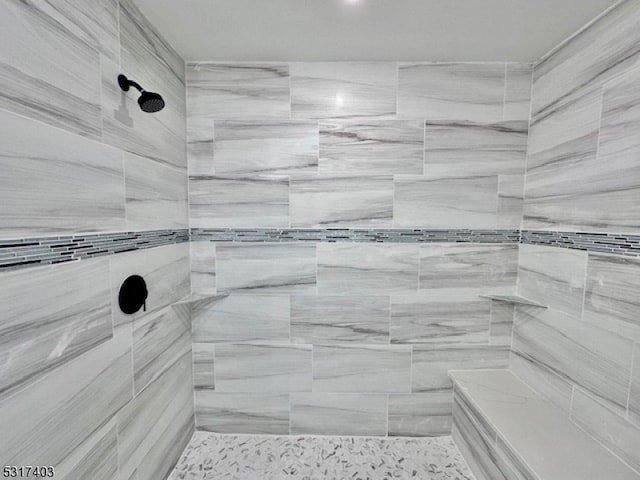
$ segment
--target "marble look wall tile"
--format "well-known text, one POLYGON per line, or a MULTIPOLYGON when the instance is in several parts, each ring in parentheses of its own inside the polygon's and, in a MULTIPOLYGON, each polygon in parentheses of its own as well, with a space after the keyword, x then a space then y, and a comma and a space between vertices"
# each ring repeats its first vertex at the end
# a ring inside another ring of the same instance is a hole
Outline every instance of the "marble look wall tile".
POLYGON ((187 193, 187 169, 163 165, 155 161, 125 152, 124 159, 127 230, 140 230, 158 228, 188 228, 187 193))
POLYGON ((309 62, 307 63, 290 63, 291 79, 291 118, 390 118, 395 116, 396 108, 397 68, 395 63, 371 62, 309 62))
POLYGON ((195 392, 196 424, 197 429, 213 432, 224 433, 275 434, 289 434, 289 394, 257 394, 235 393, 221 393, 208 390, 199 390, 195 392))
POLYGON ((113 337, 112 328, 108 261, 99 258, 72 264, 3 273, 0 277, 0 349, 3 353, 0 368, 0 397, 5 397, 113 337))
POLYGON ((392 222, 393 208, 393 176, 381 176, 371 177, 315 177, 295 178, 291 180, 290 196, 291 208, 291 226, 300 228, 319 227, 390 227, 392 222))
MULTIPOLYGON (((518 293, 524 297, 550 307, 551 310, 561 312, 573 318, 581 318, 588 256, 586 252, 534 245, 521 245, 520 250, 518 270, 518 293)), ((537 315, 545 315, 550 313, 542 311, 537 315)))
POLYGON ((389 346, 375 345, 314 345, 313 354, 313 392, 384 393, 409 393, 411 380, 411 346, 405 345, 389 346))
POLYGON ((133 325, 133 353, 134 389, 137 396, 151 382, 156 379, 180 358, 191 352, 191 325, 183 321, 176 313, 173 308, 170 306, 160 311, 134 320, 133 325))
POLYGON ((207 389, 215 390, 215 345, 208 343, 192 343, 193 374, 194 390, 207 389))
POLYGON ((282 243, 257 245, 243 244, 217 244, 217 274, 218 292, 223 293, 252 294, 268 293, 295 294, 312 294, 316 292, 316 245, 307 245, 282 243))
POLYGON ((311 391, 312 369, 312 345, 272 344, 217 344, 215 351, 215 366, 216 390, 220 392, 230 392, 283 393, 301 391, 311 391))
MULTIPOLYGON (((214 121, 212 118, 200 117, 196 117, 189 111, 187 117, 187 129, 186 133, 187 151, 187 162, 189 174, 193 176, 211 176, 215 174, 214 161, 214 121)), ((189 89, 187 89, 187 95, 189 95, 189 89)))
POLYGON ((232 342, 289 342, 289 316, 290 304, 288 295, 225 295, 219 297, 193 312, 192 317, 194 341, 211 343, 232 342))
POLYGON ((240 119, 290 119, 289 77, 289 66, 284 63, 220 63, 196 62, 187 64, 187 108, 191 117, 221 120, 240 119))
POLYGON ((162 309, 179 300, 190 292, 189 279, 189 243, 178 244, 124 253, 110 257, 111 271, 112 306, 114 325, 132 322, 148 314, 162 309), (146 302, 146 312, 142 310, 132 315, 126 315, 119 309, 117 297, 120 287, 125 279, 132 275, 141 275, 147 283, 148 295, 146 302))
POLYGON ((303 296, 293 295, 291 299, 291 340, 298 343, 320 344, 325 343, 389 343, 389 298, 384 296, 303 296))
POLYGON ((534 76, 533 114, 538 117, 547 115, 550 111, 579 97, 591 88, 598 88, 607 80, 621 73, 638 62, 640 50, 640 33, 636 27, 640 19, 640 9, 635 1, 623 1, 607 14, 587 29, 582 31, 559 49, 536 65, 534 76))
POLYGON ((628 419, 640 427, 640 344, 636 343, 635 345, 634 358, 632 366, 632 374, 628 407, 628 419))
POLYGON ((0 436, 0 448, 4 465, 58 465, 95 432, 108 422, 132 397, 131 340, 130 331, 119 332, 113 339, 101 344, 80 357, 62 366, 18 393, 0 402, 0 422, 5 433, 0 436))
POLYGON ((594 254, 588 254, 588 261, 583 320, 599 327, 607 329, 620 335, 638 342, 640 341, 640 320, 637 315, 640 310, 640 260, 618 256, 594 254))
POLYGON ((432 244, 420 246, 420 291, 437 290, 443 291, 448 290, 455 293, 481 293, 487 291, 495 292, 502 291, 513 291, 516 282, 518 259, 518 247, 514 245, 492 244, 483 245, 475 244, 462 245, 458 244, 432 244))
POLYGON ((315 173, 318 165, 318 123, 314 121, 277 121, 273 120, 251 121, 215 121, 214 166, 217 175, 252 175, 273 174, 294 175, 300 173, 315 173))
POLYGON ((493 122, 502 120, 505 89, 505 63, 436 63, 414 64, 408 63, 399 65, 398 118, 420 118, 430 120, 448 120, 493 122))
POLYGON ((531 359, 542 367, 560 375, 564 380, 578 385, 605 402, 612 409, 623 415, 626 409, 630 377, 630 369, 633 347, 633 342, 608 331, 588 324, 577 318, 553 309, 545 310, 544 313, 529 311, 533 308, 520 308, 515 319, 512 350, 519 356, 531 359))
POLYGON ((634 469, 640 473, 640 452, 638 448, 640 441, 640 428, 634 426, 624 418, 613 413, 601 403, 579 388, 575 388, 572 402, 571 419, 634 469))
POLYGON ((318 264, 318 293, 324 295, 371 295, 412 294, 417 292, 418 270, 418 245, 375 245, 318 243, 317 248, 318 264))
POLYGON ((190 243, 190 254, 191 264, 190 268, 191 278, 191 293, 195 294, 208 295, 216 293, 216 264, 215 259, 216 243, 205 241, 194 241, 190 243))
POLYGON ((496 440, 495 451, 495 462, 497 467, 504 475, 509 480, 536 480, 535 474, 531 470, 529 466, 513 452, 512 448, 508 445, 498 436, 496 440))
POLYGON ((533 64, 508 63, 506 67, 506 81, 503 120, 511 120, 524 121, 528 123, 530 117, 531 103, 531 97, 533 74, 533 64))
MULTIPOLYGON (((152 79, 144 81, 144 67, 127 69, 102 56, 100 63, 102 74, 102 107, 103 141, 120 149, 129 152, 173 166, 184 168, 186 164, 185 141, 186 143, 184 100, 180 101, 179 85, 169 86, 152 79), (118 85, 117 78, 119 74, 124 74, 140 82, 144 87, 162 94, 167 106, 161 111, 151 115, 141 110, 137 102, 138 96, 134 91, 123 92, 118 85)), ((159 78, 166 78, 171 74, 158 71, 159 78)))
POLYGON ((490 325, 489 334, 489 344, 509 346, 511 345, 513 326, 514 313, 515 306, 512 304, 496 301, 491 301, 490 325))
MULTIPOLYGON (((13 1, 6 1, 0 7, 0 16, 3 20, 3 33, 11 40, 12 48, 3 48, 0 57, 0 108, 14 112, 75 133, 97 138, 101 136, 99 54, 85 35, 78 36, 78 26, 63 13, 73 8, 75 16, 93 16, 93 6, 79 5, 78 10, 65 2, 58 2, 55 7, 40 3, 36 4, 13 1)), ((112 13, 107 10, 97 22, 104 25, 112 24, 112 13)))
POLYGON ((435 393, 452 392, 453 384, 448 375, 449 370, 505 368, 507 367, 509 358, 509 349, 505 347, 479 345, 475 346, 459 345, 441 346, 413 345, 412 370, 412 393, 435 393))
POLYGON ((177 461, 193 431, 193 403, 191 361, 191 353, 186 353, 117 414, 119 446, 119 466, 121 478, 134 478, 142 480, 151 480, 166 477, 177 461))
POLYGON ((391 301, 390 330, 391 343, 399 344, 408 343, 418 344, 423 343, 463 343, 467 344, 482 343, 486 344, 488 340, 491 309, 491 302, 478 298, 477 295, 463 296, 459 294, 445 295, 439 292, 433 292, 428 295, 414 296, 392 296, 391 301))
POLYGON ((0 236, 11 238, 69 232, 111 230, 124 230, 124 199, 122 154, 115 149, 81 137, 8 112, 0 111, 0 142, 2 146, 2 164, 0 168, 0 202, 3 206, 0 210, 0 236))
POLYGON ((387 432, 387 395, 374 395, 323 393, 293 393, 291 397, 291 434, 298 435, 307 434, 369 436, 385 436, 387 432))
POLYGON ((192 228, 231 227, 289 227, 289 181, 287 177, 277 176, 269 177, 265 176, 249 177, 191 176, 189 184, 189 199, 191 222, 192 228))
POLYGON ((424 123, 420 120, 395 120, 343 121, 336 120, 331 122, 320 121, 319 172, 326 175, 368 175, 423 174, 424 123))
POLYGON ((497 228, 499 224, 498 219, 498 196, 499 180, 498 175, 458 177, 426 175, 424 176, 396 176, 394 183, 393 226, 397 228, 431 228, 436 229, 459 228, 497 228))
POLYGON ((449 435, 451 431, 452 416, 452 393, 447 393, 425 394, 397 394, 389 395, 388 424, 388 436, 412 437, 417 436, 438 436, 449 435))

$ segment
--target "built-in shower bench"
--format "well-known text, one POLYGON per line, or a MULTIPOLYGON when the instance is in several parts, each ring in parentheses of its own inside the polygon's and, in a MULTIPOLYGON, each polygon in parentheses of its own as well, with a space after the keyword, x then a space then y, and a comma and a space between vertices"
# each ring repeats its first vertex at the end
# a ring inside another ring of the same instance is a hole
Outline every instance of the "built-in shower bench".
POLYGON ((453 418, 453 437, 478 480, 639 480, 640 476, 633 471, 569 420, 566 414, 536 393, 509 370, 458 370, 449 372, 455 386, 453 418))

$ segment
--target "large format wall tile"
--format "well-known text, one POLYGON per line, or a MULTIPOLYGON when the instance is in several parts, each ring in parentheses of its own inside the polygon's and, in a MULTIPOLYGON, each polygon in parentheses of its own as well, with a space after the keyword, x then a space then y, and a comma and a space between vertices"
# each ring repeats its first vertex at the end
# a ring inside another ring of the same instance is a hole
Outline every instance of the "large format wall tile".
POLYGON ((238 227, 289 227, 289 181, 287 177, 279 176, 238 177, 196 176, 190 178, 189 200, 191 221, 191 228, 238 227))
POLYGON ((533 75, 533 65, 529 64, 521 64, 507 63, 505 94, 504 114, 502 119, 509 120, 528 121, 530 117, 531 103, 531 95, 533 75))
POLYGON ((436 291, 428 295, 414 296, 395 296, 391 298, 390 333, 391 343, 436 343, 440 344, 451 343, 487 343, 489 334, 491 307, 491 302, 478 298, 477 295, 466 296, 458 294, 446 295, 436 291))
POLYGON ((313 392, 320 392, 385 393, 409 393, 411 380, 411 346, 405 345, 389 346, 375 345, 315 345, 313 351, 313 392))
POLYGON ((459 177, 432 175, 422 176, 396 176, 394 183, 393 226, 397 228, 409 228, 414 227, 438 229, 474 228, 489 229, 498 227, 498 183, 499 179, 497 175, 459 177))
POLYGON ((198 119, 207 118, 212 120, 249 119, 286 119, 290 118, 289 77, 289 68, 287 64, 279 63, 217 63, 200 62, 187 64, 187 107, 190 117, 198 119))
MULTIPOLYGON (((0 16, 3 20, 3 33, 6 39, 11 39, 11 48, 3 48, 0 55, 0 107, 73 132, 92 137, 101 137, 99 55, 92 42, 83 35, 79 36, 77 26, 70 23, 65 14, 46 4, 38 4, 9 0, 0 4, 0 16)), ((113 10, 96 21, 104 25, 113 24, 113 10)), ((80 5, 80 15, 90 16, 91 7, 80 5)), ((60 1, 62 10, 76 9, 60 1)))
POLYGON ((70 455, 116 414, 132 397, 131 348, 130 331, 123 331, 116 335, 113 339, 98 346, 84 355, 60 367, 50 374, 0 403, 0 422, 3 426, 4 434, 0 436, 0 448, 4 465, 57 465, 70 455))
POLYGON ((311 345, 273 344, 218 344, 215 348, 215 387, 217 392, 254 392, 258 393, 279 392, 283 393, 301 391, 311 391, 312 369, 312 352, 311 345))
POLYGON ((108 260, 96 259, 74 264, 15 271, 2 274, 0 292, 0 348, 3 353, 0 381, 0 397, 21 388, 111 338, 113 334, 112 327, 108 260))
POLYGON ((215 121, 214 168, 217 175, 239 175, 282 174, 294 175, 298 173, 315 172, 318 164, 318 123, 314 121, 249 121, 215 121))
POLYGON ((0 204, 0 236, 13 238, 31 235, 39 235, 68 232, 84 232, 106 230, 121 230, 125 229, 124 214, 123 161, 121 152, 88 139, 0 110, 0 143, 2 147, 2 163, 0 167, 0 204))
POLYGON ((418 120, 336 121, 320 121, 319 170, 322 174, 345 175, 367 175, 376 174, 380 175, 403 174, 423 174, 424 123, 418 120))
POLYGON ((306 434, 372 436, 370 435, 384 436, 387 432, 387 395, 368 395, 336 393, 293 393, 291 397, 291 434, 297 435, 306 434))
POLYGON ((395 394, 389 395, 388 423, 388 436, 438 436, 449 435, 451 431, 452 395, 449 391, 442 393, 410 394, 395 394))
POLYGON ((127 230, 139 230, 159 228, 188 228, 187 192, 187 169, 164 165, 155 161, 125 152, 124 161, 126 200, 127 230))
POLYGON ((222 295, 192 311, 193 332, 194 342, 222 343, 227 342, 285 342, 289 340, 289 315, 290 305, 288 295, 222 295))
POLYGON ((216 281, 215 254, 216 248, 215 243, 206 241, 192 241, 190 244, 190 264, 191 290, 192 294, 208 295, 216 293, 216 281))
POLYGON ((632 376, 630 388, 628 411, 628 419, 640 427, 640 344, 635 343, 634 360, 632 367, 632 376))
POLYGON ((193 385, 195 390, 206 389, 215 390, 215 363, 215 345, 208 343, 192 343, 193 375, 193 385))
POLYGON ((586 290, 585 294, 583 320, 597 326, 619 334, 640 343, 640 319, 638 315, 640 311, 640 260, 636 259, 610 255, 589 254, 588 259, 586 290))
POLYGON ((318 264, 318 293, 325 295, 372 295, 409 294, 417 292, 418 270, 418 245, 375 245, 318 243, 317 248, 318 264))
POLYGON ((389 118, 395 116, 396 105, 397 72, 395 63, 337 62, 316 62, 312 63, 292 63, 290 67, 291 71, 291 118, 389 118))
POLYGON ((393 177, 389 176, 377 177, 312 177, 291 179, 290 197, 291 207, 290 211, 292 227, 338 227, 342 226, 351 227, 376 227, 383 228, 391 226, 393 211, 393 177))
POLYGON ((291 338, 293 342, 314 344, 331 343, 371 343, 384 344, 389 343, 389 298, 385 296, 303 296, 293 295, 291 299, 291 338))
POLYGON ((279 434, 289 434, 289 394, 221 393, 208 390, 198 390, 195 392, 196 428, 203 430, 221 433, 279 434))
POLYGON ((421 118, 429 120, 448 120, 494 122, 503 120, 503 106, 505 90, 505 63, 428 63, 426 64, 401 64, 399 71, 398 114, 399 118, 421 118))
POLYGON ((218 244, 217 249, 217 285, 220 293, 236 293, 251 294, 270 293, 295 294, 316 293, 316 245, 284 244, 255 245, 243 244, 218 244))

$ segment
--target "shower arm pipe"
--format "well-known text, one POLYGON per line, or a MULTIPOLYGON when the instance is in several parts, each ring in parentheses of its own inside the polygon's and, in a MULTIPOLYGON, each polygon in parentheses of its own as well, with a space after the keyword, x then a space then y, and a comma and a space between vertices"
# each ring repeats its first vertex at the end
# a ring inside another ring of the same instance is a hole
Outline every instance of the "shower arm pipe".
POLYGON ((122 75, 117 78, 121 87, 124 91, 128 91, 129 87, 132 86, 138 90, 139 92, 144 93, 146 90, 138 83, 137 82, 130 79, 123 75, 122 75))

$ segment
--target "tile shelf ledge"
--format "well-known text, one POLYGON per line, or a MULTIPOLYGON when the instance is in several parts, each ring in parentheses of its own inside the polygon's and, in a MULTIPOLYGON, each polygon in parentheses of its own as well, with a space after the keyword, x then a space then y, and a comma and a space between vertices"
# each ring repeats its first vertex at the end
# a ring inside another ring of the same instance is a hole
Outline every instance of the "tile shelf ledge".
POLYGON ((545 309, 549 307, 539 303, 517 295, 491 294, 484 294, 479 297, 483 298, 506 303, 510 303, 516 305, 527 306, 531 306, 545 309))

